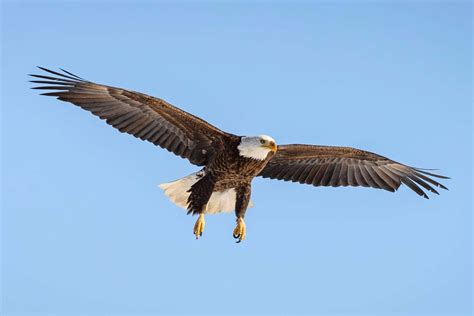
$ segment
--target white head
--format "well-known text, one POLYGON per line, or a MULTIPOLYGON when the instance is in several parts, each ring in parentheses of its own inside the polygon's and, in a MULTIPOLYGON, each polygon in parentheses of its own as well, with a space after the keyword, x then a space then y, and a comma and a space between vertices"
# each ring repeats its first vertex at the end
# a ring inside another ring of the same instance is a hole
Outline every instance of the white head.
POLYGON ((239 151, 240 156, 261 160, 265 160, 269 152, 276 152, 277 148, 276 144, 274 139, 266 135, 258 135, 260 136, 248 137, 242 137, 241 142, 237 147, 239 151))

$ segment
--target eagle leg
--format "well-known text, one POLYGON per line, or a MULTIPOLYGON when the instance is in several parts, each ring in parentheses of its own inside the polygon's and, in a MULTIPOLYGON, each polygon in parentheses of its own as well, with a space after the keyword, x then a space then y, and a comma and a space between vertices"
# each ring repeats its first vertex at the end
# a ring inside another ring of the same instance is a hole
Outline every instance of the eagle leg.
POLYGON ((235 242, 239 243, 246 238, 246 226, 244 221, 242 217, 238 217, 236 221, 237 221, 237 225, 233 232, 233 236, 235 239, 239 239, 235 242))
POLYGON ((235 242, 239 243, 246 238, 246 226, 244 220, 245 213, 249 204, 250 200, 251 190, 251 185, 252 184, 248 183, 236 188, 236 198, 235 211, 237 219, 237 225, 233 232, 233 237, 238 240, 235 242))
POLYGON ((194 226, 194 230, 193 232, 196 237, 196 239, 200 239, 198 238, 201 237, 205 226, 204 214, 202 213, 201 213, 198 218, 194 226))

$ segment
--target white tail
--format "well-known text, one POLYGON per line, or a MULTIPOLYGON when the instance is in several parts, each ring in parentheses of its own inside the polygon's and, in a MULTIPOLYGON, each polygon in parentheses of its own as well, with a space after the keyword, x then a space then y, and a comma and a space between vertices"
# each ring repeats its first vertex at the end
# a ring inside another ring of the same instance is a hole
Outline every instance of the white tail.
MULTIPOLYGON (((168 183, 160 184, 159 187, 164 190, 165 195, 175 204, 180 207, 187 209, 187 203, 190 193, 188 192, 193 184, 197 182, 204 175, 202 171, 194 173, 178 180, 168 183)), ((235 209, 236 193, 234 188, 218 192, 213 192, 204 212, 206 214, 215 214, 221 212, 230 212, 235 209)), ((250 200, 249 207, 253 207, 253 203, 250 200)))

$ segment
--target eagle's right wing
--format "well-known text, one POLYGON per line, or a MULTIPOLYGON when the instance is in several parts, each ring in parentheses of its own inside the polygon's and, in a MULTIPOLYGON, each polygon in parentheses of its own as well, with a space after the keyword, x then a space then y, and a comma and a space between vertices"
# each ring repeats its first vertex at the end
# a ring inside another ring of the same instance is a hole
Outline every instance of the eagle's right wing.
POLYGON ((422 169, 410 167, 376 154, 367 151, 346 147, 303 145, 281 145, 259 176, 273 179, 296 182, 318 186, 359 186, 383 189, 394 192, 403 183, 419 195, 428 198, 426 194, 420 187, 434 193, 439 194, 431 185, 445 189, 447 188, 431 177, 446 179, 446 177, 428 172, 422 169))
POLYGON ((150 142, 168 150, 196 165, 202 166, 211 160, 214 154, 225 142, 236 138, 237 136, 223 132, 205 121, 178 108, 161 99, 136 92, 94 83, 83 79, 64 70, 60 73, 40 67, 39 68, 53 75, 30 75, 42 80, 32 80, 33 83, 42 84, 32 89, 53 90, 42 95, 55 96, 60 100, 70 102, 86 110, 99 117, 120 131, 150 142))

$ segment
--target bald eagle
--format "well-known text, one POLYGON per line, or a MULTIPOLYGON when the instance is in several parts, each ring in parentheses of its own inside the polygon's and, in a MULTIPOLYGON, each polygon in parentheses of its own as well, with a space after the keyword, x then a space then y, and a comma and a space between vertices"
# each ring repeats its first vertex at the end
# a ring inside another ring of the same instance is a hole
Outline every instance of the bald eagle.
POLYGON ((199 171, 178 180, 160 185, 166 195, 174 204, 187 210, 187 214, 198 215, 193 231, 197 240, 202 235, 205 224, 204 215, 235 210, 237 224, 232 234, 238 243, 246 238, 246 227, 244 218, 247 209, 251 204, 251 183, 254 177, 260 177, 295 182, 317 186, 358 186, 382 189, 393 192, 403 183, 419 195, 428 198, 423 189, 438 194, 432 186, 448 189, 432 178, 448 178, 422 169, 408 166, 371 152, 345 147, 292 144, 277 146, 275 140, 269 136, 238 136, 223 131, 201 119, 180 109, 161 99, 133 91, 104 85, 85 80, 61 68, 62 73, 38 67, 47 73, 29 75, 36 78, 30 81, 38 85, 32 89, 49 90, 41 95, 52 96, 62 101, 70 102, 99 117, 120 131, 150 142, 188 160, 195 165, 203 168, 199 171))

